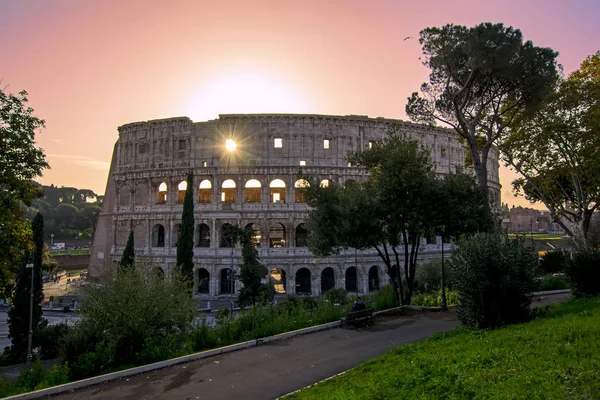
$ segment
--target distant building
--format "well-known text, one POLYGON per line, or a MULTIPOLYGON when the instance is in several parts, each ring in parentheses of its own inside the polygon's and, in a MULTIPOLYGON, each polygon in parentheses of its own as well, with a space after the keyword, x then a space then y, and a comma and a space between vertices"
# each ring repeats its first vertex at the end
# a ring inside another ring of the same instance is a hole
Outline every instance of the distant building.
POLYGON ((519 206, 510 209, 508 218, 503 220, 503 226, 508 233, 543 233, 562 232, 562 228, 557 224, 553 222, 549 211, 545 210, 536 210, 532 208, 526 208, 519 206))

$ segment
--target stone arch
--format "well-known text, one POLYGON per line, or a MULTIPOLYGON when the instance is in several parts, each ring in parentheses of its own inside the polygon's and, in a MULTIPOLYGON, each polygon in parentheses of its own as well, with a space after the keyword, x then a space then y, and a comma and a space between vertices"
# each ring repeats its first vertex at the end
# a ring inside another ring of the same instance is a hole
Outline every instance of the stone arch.
POLYGON ((146 205, 149 203, 148 200, 148 186, 146 183, 142 182, 136 185, 135 190, 135 197, 134 195, 136 205, 146 205))
POLYGON ((162 182, 158 185, 157 200, 157 204, 166 204, 168 199, 168 187, 166 183, 167 182, 162 182))
POLYGON ((274 268, 270 271, 269 278, 270 276, 270 281, 274 288, 277 294, 285 294, 287 290, 286 283, 286 273, 284 269, 278 268, 274 268))
POLYGON ((305 223, 301 223, 296 227, 295 232, 295 247, 307 247, 308 239, 308 230, 305 223))
POLYGON ((322 294, 329 290, 334 288, 335 286, 335 275, 334 271, 332 267, 327 267, 322 270, 321 275, 321 292, 322 294))
POLYGON ((207 204, 212 202, 212 184, 210 180, 206 179, 205 179, 200 182, 199 189, 198 203, 207 204))
POLYGON ((203 223, 197 225, 195 235, 195 247, 210 247, 210 229, 208 225, 203 223))
POLYGON ((261 243, 262 234, 261 233, 261 228, 259 224, 255 223, 250 223, 246 225, 246 229, 251 229, 252 231, 251 240, 255 247, 260 247, 261 243))
POLYGON ((255 179, 249 179, 245 184, 245 188, 244 201, 248 203, 261 203, 261 190, 262 186, 259 180, 255 179))
POLYGON ((228 268, 223 268, 220 272, 220 294, 234 294, 234 289, 235 291, 234 285, 235 283, 232 269, 228 268))
POLYGON ((358 184, 357 183, 356 181, 352 179, 349 179, 345 181, 344 186, 344 187, 348 187, 354 185, 358 184))
POLYGON ((220 247, 226 248, 230 248, 235 246, 235 240, 225 235, 228 229, 232 229, 233 225, 228 223, 226 223, 221 226, 220 233, 220 247))
POLYGON ((228 179, 223 181, 221 191, 221 202, 226 203, 236 203, 236 182, 232 179, 228 179))
POLYGON ((377 266, 373 266, 369 269, 368 278, 368 290, 369 292, 379 290, 379 271, 377 266))
POLYGON ((358 286, 357 271, 356 267, 352 266, 348 268, 347 268, 345 272, 345 288, 347 292, 358 292, 358 286))
POLYGON ((286 185, 284 181, 280 179, 275 179, 270 182, 269 186, 270 190, 270 202, 275 203, 281 202, 284 203, 286 202, 286 185))
POLYGON ((164 247, 165 245, 165 231, 164 226, 160 224, 157 224, 153 226, 152 231, 152 247, 164 247))
POLYGON ((152 275, 157 278, 161 279, 161 280, 165 278, 165 273, 162 267, 152 267, 151 272, 152 275))
POLYGON ((321 188, 327 188, 332 187, 333 183, 332 180, 326 178, 326 179, 321 180, 320 185, 321 188))
POLYGON ((310 295, 312 293, 311 280, 311 271, 307 268, 301 268, 296 272, 295 281, 295 289, 296 294, 306 294, 310 295))
POLYGON ((122 206, 130 206, 131 204, 131 190, 128 185, 124 185, 119 188, 119 205, 122 206))
POLYGON ((174 224, 171 233, 171 247, 177 247, 177 242, 179 239, 181 235, 181 224, 174 224))
POLYGON ((183 204, 184 202, 185 197, 187 189, 187 182, 185 180, 178 182, 177 189, 178 189, 177 196, 177 204, 183 204))
POLYGON ((209 294, 210 280, 210 273, 204 268, 198 268, 196 272, 197 280, 197 292, 200 293, 209 294))
POLYGON ((269 247, 286 247, 286 242, 287 240, 286 235, 286 231, 285 226, 281 223, 275 223, 270 227, 269 232, 269 247))
POLYGON ((307 189, 310 185, 308 181, 304 179, 300 179, 296 181, 294 185, 295 189, 295 202, 298 203, 305 203, 306 201, 305 195, 306 187, 307 189))

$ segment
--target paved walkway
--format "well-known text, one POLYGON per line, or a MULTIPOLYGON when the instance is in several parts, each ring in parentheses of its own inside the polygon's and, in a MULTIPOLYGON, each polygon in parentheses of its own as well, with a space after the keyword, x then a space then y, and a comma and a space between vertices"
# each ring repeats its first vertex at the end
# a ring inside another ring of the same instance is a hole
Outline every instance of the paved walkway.
MULTIPOLYGON (((74 400, 83 398, 95 400, 124 399, 136 400, 140 399, 242 399, 246 400, 261 399, 273 399, 349 369, 365 361, 378 356, 399 345, 423 340, 437 332, 449 330, 460 325, 454 312, 444 313, 428 313, 411 316, 379 318, 373 326, 362 329, 346 329, 336 328, 226 354, 120 380, 110 382, 85 389, 52 397, 58 399, 74 400)), ((562 300, 569 295, 554 295, 534 304, 538 306, 562 300)))

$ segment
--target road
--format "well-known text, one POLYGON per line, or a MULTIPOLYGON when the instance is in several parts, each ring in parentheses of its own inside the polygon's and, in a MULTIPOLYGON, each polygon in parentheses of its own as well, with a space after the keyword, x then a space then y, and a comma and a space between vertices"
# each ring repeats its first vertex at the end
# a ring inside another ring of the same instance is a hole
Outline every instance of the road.
MULTIPOLYGON (((74 313, 66 313, 58 311, 45 311, 42 317, 48 319, 50 325, 65 323, 71 324, 75 321, 79 319, 78 315, 74 313)), ((3 350, 7 346, 11 345, 10 339, 8 338, 7 309, 5 309, 0 311, 0 350, 3 350)))

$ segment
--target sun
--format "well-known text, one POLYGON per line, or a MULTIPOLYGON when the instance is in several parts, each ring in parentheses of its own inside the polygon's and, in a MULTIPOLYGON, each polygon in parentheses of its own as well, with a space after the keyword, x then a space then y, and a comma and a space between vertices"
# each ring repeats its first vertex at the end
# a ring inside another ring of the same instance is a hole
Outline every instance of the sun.
POLYGON ((226 140, 226 144, 225 146, 228 151, 231 152, 235 151, 237 145, 234 140, 230 139, 228 139, 226 140))

